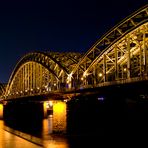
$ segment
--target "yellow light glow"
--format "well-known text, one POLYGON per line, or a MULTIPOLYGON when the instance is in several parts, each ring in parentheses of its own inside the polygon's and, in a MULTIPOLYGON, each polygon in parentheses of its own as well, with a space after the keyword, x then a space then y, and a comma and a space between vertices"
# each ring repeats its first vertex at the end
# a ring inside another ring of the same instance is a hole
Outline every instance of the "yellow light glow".
POLYGON ((67 81, 71 81, 72 75, 72 73, 68 75, 67 80, 67 81))
POLYGON ((58 101, 54 102, 53 103, 53 131, 56 132, 62 132, 62 133, 66 131, 66 102, 58 101))
POLYGON ((83 75, 83 77, 89 76, 87 75, 89 74, 85 71, 83 75))
POLYGON ((104 75, 101 73, 99 73, 99 77, 102 77, 104 75))
POLYGON ((126 70, 128 69, 124 68, 124 72, 128 71, 126 70))
POLYGON ((4 118, 3 117, 3 104, 0 104, 0 119, 4 118))
POLYGON ((53 108, 55 112, 60 114, 64 112, 65 110, 65 103, 61 102, 58 102, 54 104, 53 108))
POLYGON ((51 108, 53 106, 53 102, 51 101, 48 102, 48 103, 51 108))

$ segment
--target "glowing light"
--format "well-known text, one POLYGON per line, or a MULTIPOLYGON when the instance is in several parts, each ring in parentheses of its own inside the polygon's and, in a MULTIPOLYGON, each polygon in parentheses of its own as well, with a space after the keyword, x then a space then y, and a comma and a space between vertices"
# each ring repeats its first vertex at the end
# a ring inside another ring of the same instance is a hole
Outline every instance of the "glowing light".
POLYGON ((127 70, 127 68, 124 68, 123 71, 126 72, 127 70))
POLYGON ((83 75, 83 77, 85 77, 89 74, 85 71, 83 75))
POLYGON ((51 87, 50 88, 49 86, 48 91, 51 91, 51 87))
POLYGON ((101 73, 99 73, 99 77, 102 77, 104 75, 101 73))
POLYGON ((0 119, 4 118, 3 117, 3 104, 0 104, 0 119))
POLYGON ((68 84, 70 82, 72 77, 72 73, 70 73, 69 75, 68 73, 67 82, 68 84))
POLYGON ((105 99, 102 97, 98 97, 99 102, 100 101, 103 101, 105 99))
POLYGON ((83 81, 84 79, 82 76, 81 80, 83 81))
POLYGON ((53 106, 53 102, 51 101, 48 102, 48 103, 51 108, 53 106))
POLYGON ((58 102, 56 103, 55 103, 53 107, 55 112, 60 114, 64 112, 65 110, 65 104, 62 102, 58 102))

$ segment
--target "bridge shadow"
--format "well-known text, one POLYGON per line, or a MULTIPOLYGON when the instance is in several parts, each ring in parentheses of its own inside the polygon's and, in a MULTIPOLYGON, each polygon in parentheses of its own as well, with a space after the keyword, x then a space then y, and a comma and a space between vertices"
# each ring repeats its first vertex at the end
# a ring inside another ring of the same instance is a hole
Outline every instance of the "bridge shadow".
POLYGON ((104 91, 107 93, 99 93, 87 95, 85 93, 82 95, 76 97, 68 103, 68 114, 67 118, 69 125, 68 123, 67 131, 70 133, 77 134, 92 135, 103 138, 117 138, 125 136, 124 138, 126 139, 134 137, 136 138, 140 138, 145 134, 148 132, 148 98, 146 94, 147 93, 146 88, 140 88, 146 91, 142 92, 144 91, 138 91, 141 89, 137 88, 137 89, 132 88, 132 92, 131 89, 127 87, 123 88, 115 88, 111 87, 113 88, 108 88, 104 91), (144 95, 141 94, 144 93, 144 95))
POLYGON ((25 133, 32 134, 34 136, 41 137, 42 132, 42 125, 43 113, 43 109, 42 104, 38 103, 26 102, 9 102, 4 108, 4 116, 5 126, 7 126, 16 130, 21 131, 25 133))

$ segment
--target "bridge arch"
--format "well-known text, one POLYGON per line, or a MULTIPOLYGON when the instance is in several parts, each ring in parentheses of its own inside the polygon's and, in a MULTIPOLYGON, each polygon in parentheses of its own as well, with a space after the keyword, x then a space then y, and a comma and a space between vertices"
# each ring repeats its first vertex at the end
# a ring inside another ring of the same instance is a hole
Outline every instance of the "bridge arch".
POLYGON ((74 81, 79 82, 78 86, 79 85, 85 86, 92 85, 96 85, 102 82, 106 82, 111 81, 123 79, 128 79, 145 75, 148 73, 147 67, 148 61, 147 56, 148 58, 148 4, 146 6, 140 9, 126 18, 121 22, 109 31, 90 48, 81 59, 73 70, 71 74, 73 77, 74 81))
POLYGON ((14 69, 9 80, 6 91, 5 96, 7 98, 14 98, 35 95, 44 93, 51 91, 55 91, 65 89, 66 85, 66 81, 69 74, 77 62, 77 61, 81 55, 80 53, 67 53, 49 52, 43 53, 45 52, 33 52, 27 54, 23 57, 21 59, 17 64, 14 69))

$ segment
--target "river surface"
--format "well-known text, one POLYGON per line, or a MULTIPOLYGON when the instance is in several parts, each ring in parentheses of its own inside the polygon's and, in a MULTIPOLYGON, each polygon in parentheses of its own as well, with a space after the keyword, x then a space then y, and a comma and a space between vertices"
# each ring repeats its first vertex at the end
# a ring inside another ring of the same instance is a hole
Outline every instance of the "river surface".
POLYGON ((1 119, 0 121, 0 148, 28 148, 26 147, 31 148, 41 148, 41 146, 39 146, 33 143, 23 139, 19 137, 4 130, 4 123, 1 119))
POLYGON ((108 146, 108 147, 121 146, 127 147, 131 145, 140 144, 140 148, 148 138, 148 104, 148 100, 143 100, 137 101, 129 100, 123 101, 99 102, 97 105, 97 102, 92 103, 86 101, 86 105, 84 101, 79 101, 73 102, 70 108, 71 110, 68 114, 66 122, 67 127, 69 132, 65 133, 53 133, 53 116, 49 114, 48 118, 41 120, 37 121, 36 119, 28 119, 25 116, 17 120, 12 123, 9 120, 10 126, 4 122, 5 121, 0 120, 0 148, 38 148, 42 147, 49 148, 76 148, 81 147, 96 148, 96 147, 100 148, 108 146), (83 104, 83 109, 81 108, 83 104))
POLYGON ((41 147, 48 148, 68 148, 87 147, 95 147, 97 143, 97 145, 101 145, 102 142, 100 137, 95 136, 81 135, 69 135, 57 134, 53 134, 51 133, 52 127, 51 129, 50 120, 52 119, 44 119, 43 124, 44 127, 42 132, 42 136, 41 138, 37 137, 34 136, 34 133, 30 133, 28 134, 22 132, 24 131, 19 131, 20 135, 16 135, 18 132, 18 130, 13 129, 6 126, 5 127, 4 121, 0 120, 0 148, 43 148, 41 147), (29 136, 34 137, 36 138, 34 138, 28 138, 29 136), (36 140, 34 141, 33 139, 34 139, 36 140), (21 138, 20 136, 21 134, 21 138))

